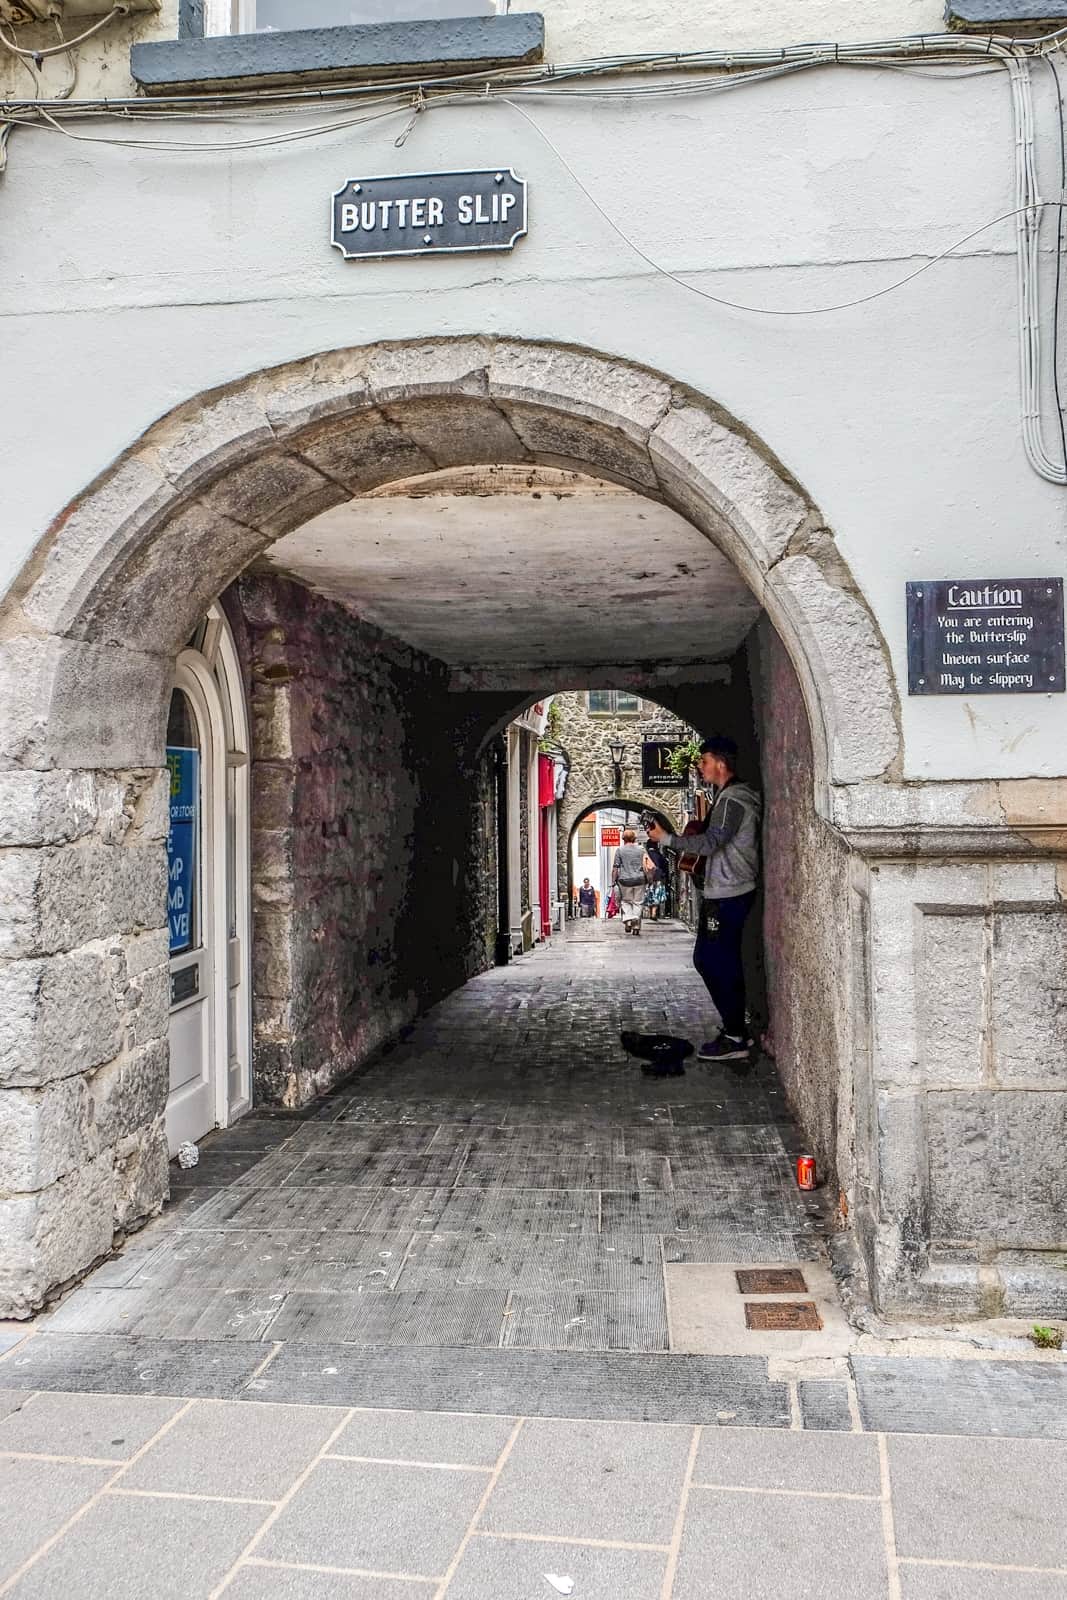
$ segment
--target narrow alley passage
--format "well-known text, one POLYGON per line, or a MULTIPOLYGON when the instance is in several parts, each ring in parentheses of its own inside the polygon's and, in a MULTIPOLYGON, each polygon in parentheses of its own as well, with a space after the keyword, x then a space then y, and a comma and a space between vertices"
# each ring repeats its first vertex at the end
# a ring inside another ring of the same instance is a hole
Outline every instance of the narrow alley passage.
POLYGON ((798 1336, 775 1334, 766 1348, 720 1323, 724 1307, 743 1328, 734 1265, 805 1263, 810 1293, 824 1280, 817 1205, 795 1188, 788 1114, 769 1062, 746 1073, 691 1062, 685 1076, 651 1080, 619 1044, 620 1029, 678 1033, 698 1041, 713 1029, 704 990, 689 964, 690 934, 678 924, 647 925, 641 942, 624 938, 618 924, 578 923, 570 936, 472 981, 427 1015, 404 1042, 302 1118, 256 1113, 204 1144, 200 1164, 189 1172, 173 1168, 174 1200, 163 1217, 96 1273, 46 1321, 50 1331, 276 1342, 338 1341, 359 1346, 480 1346, 548 1350, 755 1353, 798 1336))

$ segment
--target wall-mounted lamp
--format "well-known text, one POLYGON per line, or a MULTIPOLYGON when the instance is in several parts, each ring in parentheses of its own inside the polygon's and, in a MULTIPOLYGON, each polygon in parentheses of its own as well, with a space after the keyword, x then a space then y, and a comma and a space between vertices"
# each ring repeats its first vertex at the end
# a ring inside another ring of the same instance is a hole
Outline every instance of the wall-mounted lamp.
POLYGON ((622 776, 622 764, 625 752, 625 747, 622 741, 612 741, 609 745, 609 752, 614 770, 614 781, 616 792, 621 788, 622 776))

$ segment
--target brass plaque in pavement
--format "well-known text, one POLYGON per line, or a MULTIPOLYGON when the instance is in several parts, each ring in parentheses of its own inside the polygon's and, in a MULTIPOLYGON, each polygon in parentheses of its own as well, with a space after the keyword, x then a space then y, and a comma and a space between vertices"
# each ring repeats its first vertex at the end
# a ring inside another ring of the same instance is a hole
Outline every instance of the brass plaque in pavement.
POLYGON ((819 1331, 823 1325, 814 1301, 798 1302, 746 1302, 745 1307, 746 1324, 749 1329, 759 1331, 819 1331))
POLYGON ((739 1292, 743 1294, 775 1294, 779 1293, 804 1294, 809 1290, 801 1270, 793 1268, 754 1268, 736 1270, 735 1275, 739 1292))

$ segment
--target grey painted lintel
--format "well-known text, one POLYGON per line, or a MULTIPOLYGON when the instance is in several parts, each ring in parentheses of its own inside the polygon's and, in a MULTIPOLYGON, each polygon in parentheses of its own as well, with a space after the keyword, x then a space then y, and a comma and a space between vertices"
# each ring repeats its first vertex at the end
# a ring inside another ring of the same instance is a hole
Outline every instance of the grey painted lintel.
POLYGON ((947 0, 945 18, 950 28, 957 31, 1008 33, 1039 31, 1044 28, 1054 29, 1067 20, 1067 0, 947 0))
POLYGON ((373 79, 424 72, 446 74, 537 63, 544 56, 544 17, 534 12, 324 28, 206 38, 196 36, 195 0, 182 15, 190 29, 177 39, 134 44, 131 51, 131 75, 148 94, 160 94, 373 79))

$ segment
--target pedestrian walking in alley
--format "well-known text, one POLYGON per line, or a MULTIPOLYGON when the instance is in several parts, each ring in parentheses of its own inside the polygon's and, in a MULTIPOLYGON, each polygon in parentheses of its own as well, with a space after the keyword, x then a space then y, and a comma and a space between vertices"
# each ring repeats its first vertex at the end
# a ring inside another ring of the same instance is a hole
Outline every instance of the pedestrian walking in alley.
POLYGON ((742 959, 742 935, 745 921, 754 902, 759 864, 759 836, 762 801, 752 788, 737 778, 737 747, 732 739, 717 735, 703 742, 697 764, 702 780, 714 787, 714 800, 703 834, 683 837, 672 835, 653 821, 647 829, 652 843, 708 858, 693 961, 721 1018, 722 1032, 716 1040, 703 1043, 697 1055, 704 1061, 745 1059, 753 1045, 747 1033, 745 983, 742 959))
POLYGON ((645 905, 650 920, 655 921, 665 914, 667 896, 666 881, 668 870, 667 860, 659 846, 649 841, 646 846, 646 855, 652 871, 646 873, 647 881, 645 905))
POLYGON ((599 896, 597 891, 592 885, 590 879, 586 876, 578 892, 579 916, 583 918, 599 917, 599 896))
POLYGON ((636 843, 636 831, 632 828, 626 828, 623 833, 623 842, 616 850, 612 873, 612 881, 617 887, 624 929, 628 933, 640 935, 647 881, 646 874, 647 857, 644 848, 636 843))

